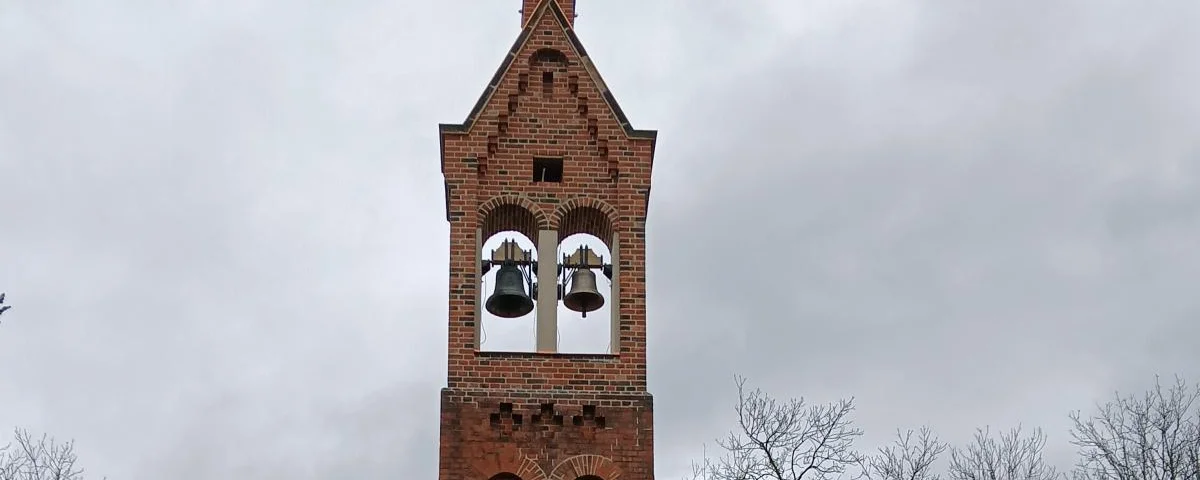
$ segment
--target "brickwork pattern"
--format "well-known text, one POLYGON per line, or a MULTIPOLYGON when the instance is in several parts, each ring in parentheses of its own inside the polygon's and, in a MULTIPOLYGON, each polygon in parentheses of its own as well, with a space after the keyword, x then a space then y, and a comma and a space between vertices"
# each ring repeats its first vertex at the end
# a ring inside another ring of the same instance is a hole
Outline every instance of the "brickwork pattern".
POLYGON ((581 401, 568 394, 546 395, 531 393, 527 395, 489 391, 466 392, 444 389, 442 393, 442 479, 470 479, 487 480, 502 474, 513 474, 524 480, 574 480, 586 476, 594 476, 605 480, 653 478, 652 441, 652 399, 647 395, 619 396, 613 395, 595 402, 581 401))
MULTIPOLYGON (((542 0, 522 0, 522 18, 521 25, 524 26, 536 10, 542 0)), ((558 0, 558 4, 564 13, 567 21, 571 25, 573 25, 576 0, 558 0)))
POLYGON ((451 388, 476 388, 496 384, 495 378, 509 378, 519 371, 564 375, 583 374, 581 369, 598 370, 597 376, 611 376, 617 389, 622 381, 635 388, 645 388, 645 196, 649 188, 653 141, 628 137, 553 15, 544 14, 468 133, 444 133, 444 173, 449 189, 450 245, 449 366, 451 388), (493 358, 481 359, 475 350, 474 310, 483 299, 477 288, 476 229, 489 233, 519 229, 534 243, 531 222, 559 229, 562 237, 574 233, 591 233, 607 243, 615 232, 620 238, 620 357, 581 361, 569 356, 493 358), (561 183, 533 182, 531 161, 534 156, 561 157, 564 161, 564 175, 561 183), (539 81, 545 71, 553 73, 549 96, 539 81), (566 61, 553 60, 554 56, 536 52, 554 48, 566 61), (530 215, 512 213, 517 206, 526 209, 530 215))
POLYGON ((595 478, 604 480, 653 478, 652 396, 646 391, 645 220, 654 144, 653 137, 632 137, 606 89, 561 22, 573 18, 574 0, 563 1, 557 12, 536 0, 523 1, 525 16, 537 13, 523 34, 528 35, 482 106, 461 128, 442 129, 442 163, 447 189, 447 215, 450 222, 450 290, 447 388, 442 391, 440 480, 488 480, 504 473, 525 480, 595 478), (534 242, 540 229, 558 229, 560 240, 575 233, 593 234, 611 247, 615 235, 619 246, 620 355, 478 352, 475 348, 475 310, 485 297, 478 290, 478 243, 501 231, 517 231, 534 242), (561 182, 534 181, 533 158, 562 158, 561 182))

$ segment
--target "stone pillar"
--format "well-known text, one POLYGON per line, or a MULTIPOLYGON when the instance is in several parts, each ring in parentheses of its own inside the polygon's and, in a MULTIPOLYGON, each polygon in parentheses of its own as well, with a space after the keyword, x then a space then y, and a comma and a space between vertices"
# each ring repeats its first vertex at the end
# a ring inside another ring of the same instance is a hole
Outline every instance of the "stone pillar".
POLYGON ((609 295, 611 319, 610 320, 610 354, 620 354, 620 344, 621 334, 620 330, 621 320, 620 291, 619 258, 619 244, 618 235, 614 232, 612 236, 610 249, 612 269, 611 289, 609 295))
POLYGON ((550 353, 557 352, 558 344, 558 331, 557 318, 558 296, 557 250, 558 244, 558 232, 554 230, 542 230, 538 232, 537 251, 538 269, 536 273, 538 288, 538 297, 536 301, 536 351, 542 353, 550 353))

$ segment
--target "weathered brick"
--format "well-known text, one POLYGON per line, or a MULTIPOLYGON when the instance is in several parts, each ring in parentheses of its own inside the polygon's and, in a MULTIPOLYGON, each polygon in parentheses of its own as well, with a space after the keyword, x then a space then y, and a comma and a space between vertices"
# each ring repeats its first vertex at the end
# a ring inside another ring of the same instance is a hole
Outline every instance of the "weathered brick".
POLYGON ((645 287, 645 222, 656 132, 632 129, 573 33, 574 0, 522 0, 522 35, 480 102, 463 124, 441 126, 442 169, 446 184, 446 210, 450 228, 448 379, 441 396, 440 480, 489 480, 505 474, 525 480, 573 480, 590 475, 604 480, 653 478, 653 401, 646 388, 645 287), (620 239, 619 355, 476 352, 474 308, 483 302, 477 287, 476 229, 482 229, 484 238, 509 229, 533 239, 538 229, 558 229, 560 240, 575 233, 589 233, 608 243, 615 233, 620 239), (562 158, 562 182, 533 182, 533 157, 562 158))

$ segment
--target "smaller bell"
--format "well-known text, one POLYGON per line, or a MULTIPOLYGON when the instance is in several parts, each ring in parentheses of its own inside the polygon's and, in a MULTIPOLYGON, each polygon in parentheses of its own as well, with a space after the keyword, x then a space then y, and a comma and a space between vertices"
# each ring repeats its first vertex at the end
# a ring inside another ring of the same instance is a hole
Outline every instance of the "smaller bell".
POLYGON ((571 289, 565 296, 563 300, 564 306, 573 311, 581 312, 585 319, 588 312, 597 310, 604 305, 605 300, 598 290, 596 284, 596 276, 590 269, 582 268, 576 270, 571 276, 571 289))

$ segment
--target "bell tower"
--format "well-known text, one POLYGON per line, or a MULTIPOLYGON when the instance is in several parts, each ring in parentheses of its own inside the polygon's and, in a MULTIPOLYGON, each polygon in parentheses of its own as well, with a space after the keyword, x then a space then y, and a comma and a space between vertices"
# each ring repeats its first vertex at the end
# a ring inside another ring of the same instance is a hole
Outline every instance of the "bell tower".
POLYGON ((637 480, 653 478, 652 396, 647 391, 646 362, 645 227, 657 131, 633 129, 574 32, 575 0, 522 0, 520 34, 463 124, 439 124, 447 219, 450 224, 448 380, 441 393, 439 480, 637 480), (559 305, 571 313, 571 322, 602 322, 610 336, 606 353, 558 351, 559 305), (481 328, 485 311, 501 322, 527 322, 535 327, 530 352, 482 351, 481 328), (569 249, 563 247, 566 237, 584 233, 596 242, 569 249), (488 272, 495 272, 491 289, 482 281, 488 272), (497 247, 485 249, 484 242, 503 237, 497 247), (596 313, 603 304, 609 315, 596 313))

